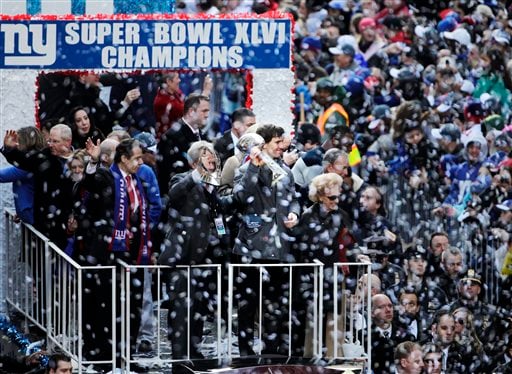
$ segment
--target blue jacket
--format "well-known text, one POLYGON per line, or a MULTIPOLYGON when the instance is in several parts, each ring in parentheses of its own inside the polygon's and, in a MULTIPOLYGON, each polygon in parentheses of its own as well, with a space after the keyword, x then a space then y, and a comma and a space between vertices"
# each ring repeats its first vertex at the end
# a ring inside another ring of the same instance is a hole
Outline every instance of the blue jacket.
POLYGON ((0 170, 0 183, 12 183, 12 188, 16 213, 21 220, 26 223, 33 224, 34 222, 33 206, 34 198, 34 184, 32 176, 32 173, 13 166, 9 166, 0 170))
POLYGON ((159 220, 163 205, 160 195, 160 191, 158 181, 154 171, 149 165, 143 164, 139 168, 136 174, 143 182, 149 204, 149 208, 150 224, 152 228, 157 225, 159 220))

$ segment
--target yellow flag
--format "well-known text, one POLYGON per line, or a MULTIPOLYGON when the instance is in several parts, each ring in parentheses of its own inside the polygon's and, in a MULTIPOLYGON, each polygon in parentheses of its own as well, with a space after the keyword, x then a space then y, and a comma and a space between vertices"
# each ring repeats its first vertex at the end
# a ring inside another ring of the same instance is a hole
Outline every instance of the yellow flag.
POLYGON ((359 164, 361 161, 361 156, 358 148, 356 144, 353 144, 352 147, 351 151, 348 156, 349 165, 351 166, 355 166, 359 164))

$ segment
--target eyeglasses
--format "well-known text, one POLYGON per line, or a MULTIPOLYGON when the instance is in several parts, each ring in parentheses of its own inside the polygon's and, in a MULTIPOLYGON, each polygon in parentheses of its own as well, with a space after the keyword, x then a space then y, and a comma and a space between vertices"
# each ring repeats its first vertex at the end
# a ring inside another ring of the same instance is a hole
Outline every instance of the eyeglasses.
POLYGON ((329 196, 326 196, 328 200, 329 199, 331 201, 335 201, 339 199, 339 195, 333 195, 329 196))
POLYGON ((458 319, 453 320, 456 321, 454 322, 460 325, 464 326, 465 322, 464 319, 460 318, 458 319))

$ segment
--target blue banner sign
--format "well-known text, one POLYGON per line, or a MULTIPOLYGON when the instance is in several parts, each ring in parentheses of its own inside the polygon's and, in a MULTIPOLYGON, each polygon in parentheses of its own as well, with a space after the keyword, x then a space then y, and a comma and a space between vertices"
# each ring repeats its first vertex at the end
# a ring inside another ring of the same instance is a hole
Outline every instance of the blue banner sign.
POLYGON ((171 69, 187 68, 192 69, 285 68, 289 68, 291 63, 291 22, 288 18, 262 19, 176 19, 157 20, 137 19, 73 20, 0 20, 0 68, 6 69, 21 68, 44 69, 171 69))

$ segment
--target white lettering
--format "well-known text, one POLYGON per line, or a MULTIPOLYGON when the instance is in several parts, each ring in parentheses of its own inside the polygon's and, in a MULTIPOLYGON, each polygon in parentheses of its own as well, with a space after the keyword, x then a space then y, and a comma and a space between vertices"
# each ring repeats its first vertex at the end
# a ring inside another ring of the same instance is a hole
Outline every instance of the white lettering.
POLYGON ((118 67, 121 68, 132 68, 133 66, 133 62, 134 58, 133 53, 133 47, 118 47, 118 67))
POLYGON ((51 65, 56 61, 57 47, 57 29, 56 25, 51 23, 41 24, 0 24, 0 32, 4 32, 5 65, 51 65), (20 53, 25 56, 19 56, 20 53), (15 56, 7 56, 11 54, 15 56), (37 53, 37 56, 32 55, 37 53))
POLYGON ((102 64, 104 68, 140 68, 144 69, 151 68, 177 68, 185 66, 192 68, 238 68, 243 66, 243 47, 239 46, 212 46, 187 47, 181 46, 157 46, 153 47, 141 46, 109 46, 102 49, 102 64))
POLYGON ((224 44, 224 40, 222 36, 220 26, 221 26, 219 22, 213 24, 213 38, 212 43, 215 44, 224 44))
POLYGON ((228 51, 229 59, 229 67, 233 68, 237 68, 242 66, 243 64, 243 60, 242 55, 243 51, 242 47, 238 46, 234 46, 229 48, 229 53, 228 51))
POLYGON ((169 43, 169 25, 164 23, 155 23, 154 28, 154 44, 165 44, 169 43))
POLYGON ((171 31, 170 33, 172 40, 171 39, 172 44, 184 44, 187 38, 187 33, 186 28, 184 23, 173 23, 171 26, 171 31))
POLYGON ((236 35, 235 34, 234 44, 248 44, 249 42, 248 29, 248 23, 235 23, 236 35))
MULTIPOLYGON (((104 44, 105 42, 105 37, 111 35, 112 33, 112 24, 108 23, 97 23, 97 31, 95 36, 93 39, 93 35, 90 35, 93 41, 92 43, 94 43, 97 41, 98 44, 104 44)), ((92 33, 94 33, 94 27, 95 23, 91 23, 92 29, 92 33)), ((116 25, 115 23, 114 26, 116 25)), ((117 43, 112 43, 115 44, 117 43)))
POLYGON ((277 43, 282 44, 284 44, 286 41, 286 24, 283 22, 281 22, 277 25, 279 25, 278 30, 278 39, 277 43))
POLYGON ((212 57, 212 52, 210 48, 205 46, 201 46, 197 48, 197 61, 196 66, 203 68, 209 67, 211 65, 212 57))
POLYGON ((65 38, 65 42, 69 45, 74 45, 78 43, 79 43, 80 39, 79 33, 76 31, 78 31, 80 27, 78 23, 67 23, 65 27, 65 31, 67 35, 65 38))
POLYGON ((271 23, 263 22, 261 24, 262 37, 263 43, 268 44, 273 44, 276 36, 277 26, 275 22, 269 22, 271 23))
POLYGON ((172 62, 172 66, 175 67, 180 67, 181 61, 183 59, 187 57, 187 51, 185 47, 175 47, 174 49, 173 47, 172 62))
POLYGON ((153 67, 169 67, 171 64, 171 47, 165 46, 167 47, 153 47, 152 50, 152 55, 153 67))
POLYGON ((125 42, 128 44, 139 44, 140 42, 140 25, 137 23, 128 23, 126 24, 125 37, 125 42))
POLYGON ((189 39, 189 43, 194 44, 205 44, 209 42, 211 29, 211 23, 209 22, 205 23, 201 22, 196 22, 187 24, 188 28, 189 39))
POLYGON ((135 57, 134 66, 138 68, 149 68, 151 67, 151 63, 148 50, 147 47, 143 46, 144 47, 139 47, 137 48, 135 57))
POLYGON ((102 66, 106 68, 111 68, 115 67, 116 63, 116 58, 117 52, 115 48, 110 46, 111 47, 106 47, 102 49, 102 66))
POLYGON ((252 23, 251 24, 251 44, 256 45, 262 44, 261 43, 262 41, 259 34, 259 27, 258 23, 254 22, 252 23))
POLYGON ((117 44, 124 44, 124 40, 122 37, 124 33, 124 24, 120 23, 115 23, 113 24, 112 37, 112 44, 116 45, 117 44))

